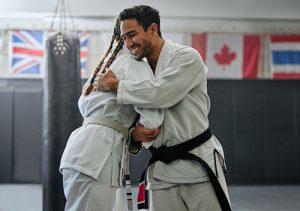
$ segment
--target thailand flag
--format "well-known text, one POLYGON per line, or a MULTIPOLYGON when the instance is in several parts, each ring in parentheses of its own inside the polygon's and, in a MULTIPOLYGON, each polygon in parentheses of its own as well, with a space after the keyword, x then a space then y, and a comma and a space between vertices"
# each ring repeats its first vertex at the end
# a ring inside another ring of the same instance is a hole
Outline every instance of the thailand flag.
POLYGON ((270 35, 270 65, 273 78, 280 79, 300 79, 300 35, 270 35))
POLYGON ((11 66, 12 74, 17 75, 21 74, 40 75, 42 72, 43 67, 44 47, 44 35, 43 31, 31 30, 14 30, 10 32, 10 62, 11 66))
POLYGON ((208 78, 225 79, 236 79, 257 78, 258 67, 260 48, 260 37, 257 35, 231 34, 218 34, 210 33, 208 34, 205 33, 201 34, 192 34, 192 46, 199 51, 205 63, 208 68, 208 78))
POLYGON ((78 34, 80 41, 80 54, 81 72, 81 77, 85 78, 89 76, 87 69, 88 52, 88 48, 90 33, 88 32, 78 32, 78 34))

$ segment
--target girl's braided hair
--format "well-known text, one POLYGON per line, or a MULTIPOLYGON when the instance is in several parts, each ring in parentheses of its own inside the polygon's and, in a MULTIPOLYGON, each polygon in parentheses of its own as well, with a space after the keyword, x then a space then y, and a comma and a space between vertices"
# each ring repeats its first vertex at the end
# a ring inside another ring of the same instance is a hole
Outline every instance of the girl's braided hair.
POLYGON ((112 64, 120 50, 122 49, 124 42, 122 38, 121 39, 120 25, 120 21, 118 17, 116 20, 114 29, 110 44, 108 48, 105 53, 100 60, 93 73, 91 74, 90 79, 89 85, 87 86, 83 92, 83 93, 84 96, 88 96, 92 91, 94 88, 93 84, 96 76, 99 72, 105 60, 109 54, 112 50, 114 43, 116 42, 117 44, 113 52, 108 60, 105 65, 101 73, 105 73, 106 69, 110 67, 111 63, 112 64))

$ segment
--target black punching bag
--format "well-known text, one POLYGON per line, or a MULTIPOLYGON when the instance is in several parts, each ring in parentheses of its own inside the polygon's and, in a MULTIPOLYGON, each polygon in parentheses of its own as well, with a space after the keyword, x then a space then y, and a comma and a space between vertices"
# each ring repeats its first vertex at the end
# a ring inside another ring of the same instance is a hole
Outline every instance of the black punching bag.
POLYGON ((44 106, 43 115, 44 120, 43 131, 43 211, 64 211, 65 199, 63 191, 62 176, 59 172, 59 167, 62 154, 69 136, 72 131, 80 126, 82 122, 77 103, 81 93, 80 60, 80 42, 78 37, 74 34, 58 32, 47 39, 46 46, 46 66, 44 84, 44 99, 43 106, 44 106))

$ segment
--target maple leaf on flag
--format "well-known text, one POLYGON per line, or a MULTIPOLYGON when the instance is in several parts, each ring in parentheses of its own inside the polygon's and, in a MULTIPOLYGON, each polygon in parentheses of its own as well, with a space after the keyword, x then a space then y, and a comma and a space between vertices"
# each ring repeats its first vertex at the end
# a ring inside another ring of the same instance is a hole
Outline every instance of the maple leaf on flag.
POLYGON ((234 52, 230 52, 230 48, 225 44, 223 44, 222 48, 221 48, 219 53, 215 53, 214 56, 215 59, 219 65, 230 65, 232 61, 236 58, 236 53, 234 52))

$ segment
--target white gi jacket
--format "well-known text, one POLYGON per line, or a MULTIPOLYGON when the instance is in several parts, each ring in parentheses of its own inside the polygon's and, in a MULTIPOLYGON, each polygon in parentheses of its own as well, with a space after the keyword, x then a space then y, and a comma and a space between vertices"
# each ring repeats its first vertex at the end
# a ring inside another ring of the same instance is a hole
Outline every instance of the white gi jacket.
MULTIPOLYGON (((66 168, 73 169, 97 179, 106 162, 111 162, 112 170, 112 176, 111 180, 114 187, 119 187, 120 169, 122 157, 125 141, 122 134, 109 127, 93 124, 88 124, 80 127, 74 131, 70 136, 65 149, 61 160, 60 169, 66 168)), ((137 114, 136 111, 140 114, 140 123, 147 128, 157 128, 162 124, 163 118, 163 110, 153 109, 146 109, 130 106, 132 105, 123 105, 117 104, 116 94, 108 92, 93 92, 86 96, 81 96, 78 102, 79 109, 83 117, 96 116, 110 118, 116 121, 128 129, 133 123, 137 114)), ((136 61, 129 51, 124 47, 118 54, 116 58, 110 67, 114 72, 118 79, 122 79, 136 82, 145 80, 154 77, 150 66, 144 61, 136 61)))
MULTIPOLYGON (((207 91, 207 69, 198 52, 194 49, 190 47, 180 45, 167 40, 164 44, 159 56, 155 72, 155 78, 140 82, 136 82, 121 80, 117 91, 117 99, 119 103, 126 104, 133 104, 147 108, 164 108, 164 122, 157 141, 152 145, 157 148, 163 144, 167 146, 172 146, 191 139, 202 133, 208 128, 209 124, 208 116, 210 108, 210 100, 207 91)), ((200 166, 190 161, 177 160, 167 165, 159 161, 154 164, 149 170, 149 175, 150 189, 160 189, 172 186, 179 183, 192 183, 203 182, 209 180, 206 171, 200 166)), ((214 135, 212 138, 191 152, 205 160, 215 172, 214 155, 214 148, 224 157, 223 148, 217 139, 214 135)))

